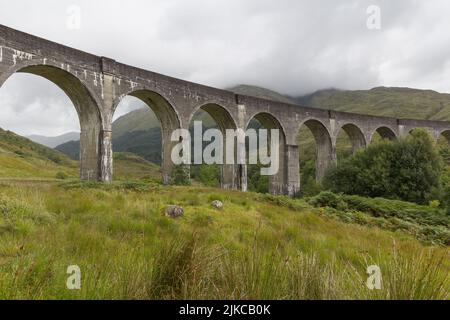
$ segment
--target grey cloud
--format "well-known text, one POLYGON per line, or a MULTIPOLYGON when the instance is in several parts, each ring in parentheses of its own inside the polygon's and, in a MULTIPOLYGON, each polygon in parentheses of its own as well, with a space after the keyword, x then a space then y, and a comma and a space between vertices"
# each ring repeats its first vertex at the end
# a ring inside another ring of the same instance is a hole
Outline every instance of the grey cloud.
MULTIPOLYGON (((287 0, 225 0, 221 1, 201 0, 132 0, 127 2, 118 0, 49 0, 41 2, 25 0, 18 2, 0 0, 0 20, 3 24, 100 55, 108 56, 119 61, 184 79, 219 87, 227 87, 242 83, 259 85, 292 95, 301 95, 323 88, 366 89, 376 86, 408 86, 449 92, 450 64, 450 44, 447 40, 450 22, 447 18, 450 2, 443 0, 428 1, 408 0, 313 0, 309 1, 287 0), (74 4, 80 6, 82 15, 81 30, 66 30, 67 7, 74 4), (368 30, 366 26, 368 5, 377 5, 381 7, 382 30, 368 30)), ((34 102, 33 110, 38 106, 67 104, 60 97, 44 87, 34 90, 26 80, 19 85, 28 89, 12 108, 18 112, 34 102), (51 105, 48 96, 54 96, 51 105)), ((16 96, 19 89, 5 87, 0 90, 0 104, 8 96, 16 96)), ((116 117, 129 110, 140 107, 135 101, 124 102, 116 117)), ((29 131, 43 126, 26 123, 29 131)), ((63 130, 61 126, 54 130, 63 130)))

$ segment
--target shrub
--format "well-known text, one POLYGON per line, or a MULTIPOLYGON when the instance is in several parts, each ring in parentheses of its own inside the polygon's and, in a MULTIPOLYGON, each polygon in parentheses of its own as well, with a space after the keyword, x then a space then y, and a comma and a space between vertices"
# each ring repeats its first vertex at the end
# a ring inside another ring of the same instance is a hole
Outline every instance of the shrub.
POLYGON ((340 210, 343 210, 347 209, 347 205, 341 198, 341 197, 329 191, 323 191, 318 195, 310 199, 310 204, 317 207, 329 207, 340 210))
POLYGON ((433 200, 429 202, 429 206, 432 208, 438 208, 442 205, 441 204, 439 200, 433 200))
POLYGON ((220 184, 220 167, 217 165, 201 165, 199 169, 198 176, 198 180, 202 183, 207 186, 214 187, 218 187, 220 184))
POLYGON ((51 153, 51 154, 48 155, 48 159, 57 164, 61 164, 62 162, 62 157, 61 159, 60 155, 51 153))
POLYGON ((64 180, 68 178, 68 175, 66 173, 62 172, 58 172, 55 176, 55 178, 60 180, 64 180))
POLYGON ((176 165, 175 167, 174 165, 171 175, 171 184, 176 185, 190 185, 191 181, 189 171, 189 167, 184 165, 176 165))
POLYGON ((259 164, 255 164, 253 165, 249 165, 247 166, 248 174, 247 173, 248 179, 248 190, 254 192, 262 193, 264 194, 269 192, 269 180, 268 176, 261 176, 260 171, 262 166, 259 164))
POLYGON ((278 196, 267 194, 263 194, 265 195, 260 195, 256 198, 259 200, 268 201, 277 205, 280 206, 288 208, 292 210, 299 211, 309 207, 307 203, 305 201, 298 199, 293 199, 289 197, 285 196, 278 196))
POLYGON ((357 223, 363 225, 378 226, 382 228, 394 231, 401 230, 409 234, 426 243, 442 245, 450 245, 450 216, 440 209, 400 201, 377 198, 373 199, 347 195, 338 195, 331 192, 323 192, 317 196, 310 198, 307 202, 316 207, 328 208, 321 212, 347 223, 357 223))
POLYGON ((437 191, 441 189, 441 183, 440 178, 442 170, 442 160, 429 135, 424 130, 417 130, 405 138, 394 142, 384 141, 371 145, 365 150, 346 160, 328 172, 324 180, 325 187, 335 192, 349 194, 354 194, 369 197, 381 197, 393 199, 397 199, 424 204, 433 199, 437 191))

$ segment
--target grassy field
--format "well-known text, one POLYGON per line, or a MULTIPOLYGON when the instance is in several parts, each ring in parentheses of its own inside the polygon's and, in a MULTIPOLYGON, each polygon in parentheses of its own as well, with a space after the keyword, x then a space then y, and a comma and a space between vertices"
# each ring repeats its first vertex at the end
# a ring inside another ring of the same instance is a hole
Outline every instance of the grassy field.
POLYGON ((155 184, 131 183, 117 183, 108 186, 91 183, 81 183, 74 180, 63 183, 37 182, 9 182, 0 184, 0 298, 67 299, 279 299, 443 299, 449 298, 448 259, 448 247, 423 245, 407 233, 340 221, 321 214, 322 209, 311 206, 306 201, 196 187, 165 187, 155 184), (380 265, 383 278, 383 289, 372 291, 365 286, 367 265, 380 265), (68 265, 79 265, 82 276, 82 289, 73 291, 66 288, 68 265), (186 215, 176 221, 162 214, 165 207, 172 204, 182 205, 186 215), (218 210, 211 207, 211 201, 218 199, 224 202, 224 209, 218 210))
POLYGON ((161 181, 161 168, 157 165, 150 162, 141 157, 131 153, 114 153, 114 178, 117 180, 150 180, 161 181))

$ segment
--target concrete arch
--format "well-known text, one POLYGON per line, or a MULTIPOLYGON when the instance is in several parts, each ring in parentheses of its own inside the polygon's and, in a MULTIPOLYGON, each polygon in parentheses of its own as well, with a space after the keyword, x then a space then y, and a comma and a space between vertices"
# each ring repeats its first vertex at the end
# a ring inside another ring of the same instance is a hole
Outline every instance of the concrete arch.
POLYGON ((287 132, 284 126, 278 118, 273 114, 269 112, 263 111, 265 112, 257 112, 250 116, 245 126, 246 130, 249 126, 252 120, 255 119, 260 122, 263 127, 267 129, 278 129, 280 130, 282 134, 281 134, 286 140, 286 136, 287 132))
MULTIPOLYGON (((352 145, 353 154, 354 154, 359 150, 366 147, 367 146, 367 142, 363 132, 358 126, 352 123, 346 123, 348 124, 344 124, 338 131, 338 135, 341 129, 342 130, 348 135, 348 136, 352 145)), ((337 135, 336 138, 337 140, 337 135)))
POLYGON ((171 141, 171 137, 174 130, 181 128, 181 121, 177 111, 169 101, 162 95, 150 89, 136 88, 135 89, 117 98, 114 102, 112 116, 116 111, 120 103, 125 96, 132 96, 144 102, 154 112, 160 123, 162 136, 162 149, 161 162, 162 182, 168 185, 171 181, 171 176, 173 165, 171 158, 171 154, 173 147, 176 143, 171 141))
POLYGON ((287 191, 288 179, 287 174, 286 151, 286 133, 282 125, 278 119, 272 114, 267 112, 261 112, 253 115, 248 121, 245 129, 247 129, 253 119, 256 119, 265 129, 269 130, 276 129, 280 130, 279 139, 279 146, 278 173, 269 177, 269 193, 277 195, 280 194, 285 194, 287 191))
POLYGON ((100 119, 104 121, 100 108, 102 102, 98 95, 75 74, 70 70, 66 70, 47 60, 45 64, 43 62, 36 60, 26 60, 19 62, 13 66, 9 67, 6 72, 0 73, 0 88, 13 74, 20 73, 27 73, 42 77, 48 80, 60 88, 71 100, 79 114, 87 110, 83 110, 79 100, 86 98, 90 99, 92 103, 91 105, 83 106, 94 108, 100 119))
POLYGON ((440 135, 441 136, 443 136, 445 138, 449 145, 450 145, 450 130, 445 130, 441 132, 440 135))
POLYGON ((370 142, 372 142, 374 136, 376 132, 377 133, 384 139, 393 140, 397 139, 397 135, 396 135, 395 131, 390 128, 386 126, 383 126, 379 127, 375 130, 373 132, 370 137, 370 142))
POLYGON ((35 61, 28 60, 16 64, 0 75, 0 88, 7 79, 16 73, 27 73, 42 77, 48 80, 57 86, 66 94, 73 104, 77 112, 80 124, 81 131, 80 140, 80 177, 84 180, 100 180, 109 181, 110 177, 105 172, 102 159, 104 149, 101 141, 104 141, 101 136, 103 133, 103 119, 100 107, 101 103, 95 93, 87 86, 74 74, 57 66, 50 64, 45 64, 35 61))
POLYGON ((190 125, 196 113, 202 110, 206 112, 211 116, 218 126, 224 133, 226 129, 237 129, 237 122, 229 111, 223 106, 217 103, 212 102, 208 102, 201 105, 195 108, 189 117, 189 121, 188 125, 190 125))
POLYGON ((166 124, 173 128, 182 128, 181 118, 178 112, 175 108, 173 103, 166 97, 162 94, 152 89, 147 88, 139 86, 115 98, 113 104, 112 113, 112 117, 113 117, 119 105, 123 98, 127 96, 131 96, 136 98, 140 100, 144 103, 151 109, 152 109, 162 126, 166 124))
POLYGON ((316 144, 316 179, 319 183, 323 179, 329 167, 335 163, 336 159, 335 152, 335 148, 332 141, 331 135, 329 131, 325 125, 319 120, 315 119, 307 119, 300 125, 298 133, 302 127, 305 126, 310 130, 314 137, 316 144))
MULTIPOLYGON (((209 102, 196 107, 190 115, 188 126, 190 126, 196 114, 201 110, 207 113, 214 121, 223 135, 224 139, 223 151, 224 163, 219 167, 221 168, 220 179, 221 188, 226 189, 236 189, 241 184, 239 175, 240 169, 239 165, 226 163, 227 155, 226 141, 227 137, 226 132, 227 129, 238 129, 237 124, 231 113, 223 106, 217 103, 209 102)), ((237 155, 235 146, 234 153, 234 159, 236 164, 237 155)))

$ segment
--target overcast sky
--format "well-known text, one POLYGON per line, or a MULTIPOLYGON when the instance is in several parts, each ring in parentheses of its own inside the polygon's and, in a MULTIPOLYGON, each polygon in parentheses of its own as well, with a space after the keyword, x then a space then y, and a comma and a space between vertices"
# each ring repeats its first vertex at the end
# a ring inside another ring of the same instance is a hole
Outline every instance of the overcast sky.
MULTIPOLYGON (((22 1, 0 0, 0 23, 30 33, 86 51, 122 62, 191 81, 224 88, 239 84, 251 84, 269 88, 290 95, 301 95, 325 88, 356 89, 367 89, 377 86, 405 86, 450 92, 450 0, 390 0, 384 1, 368 0, 313 0, 309 1, 295 0, 88 0, 64 0, 22 1), (372 11, 367 9, 374 5, 380 8, 381 21, 379 30, 372 11), (73 19, 79 7, 80 19, 73 19)), ((76 113, 68 98, 51 83, 31 75, 13 75, 0 90, 0 126, 22 134, 54 135, 79 129, 76 113)), ((130 100, 119 110, 120 114, 138 106, 130 100)))

